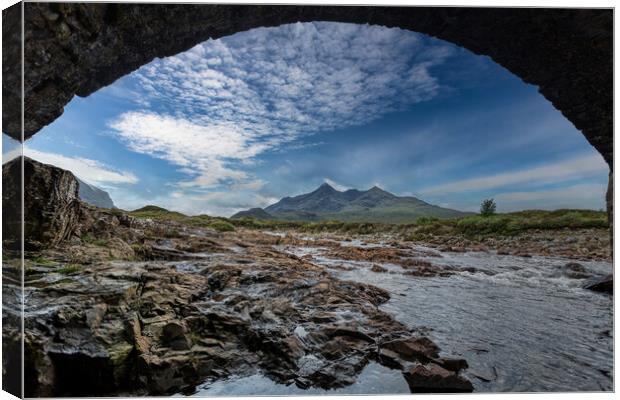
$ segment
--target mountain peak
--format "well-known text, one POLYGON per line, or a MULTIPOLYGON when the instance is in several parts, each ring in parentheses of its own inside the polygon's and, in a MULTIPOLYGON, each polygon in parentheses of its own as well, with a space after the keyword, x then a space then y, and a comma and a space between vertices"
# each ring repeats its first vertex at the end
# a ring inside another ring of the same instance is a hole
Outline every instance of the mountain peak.
POLYGON ((408 223, 415 221, 419 216, 428 216, 447 217, 466 215, 456 210, 446 209, 428 204, 414 197, 399 197, 376 186, 364 191, 353 189, 342 191, 337 190, 326 181, 312 192, 292 197, 286 197, 262 210, 254 209, 239 213, 235 217, 249 216, 255 218, 307 221, 334 220, 364 222, 377 222, 408 223))
POLYGON ((377 194, 385 195, 391 197, 397 197, 397 196, 387 191, 382 189, 379 187, 375 185, 366 192, 366 193, 378 195, 377 194))
POLYGON ((326 182, 322 184, 315 190, 318 191, 324 191, 335 192, 339 192, 329 184, 326 182))

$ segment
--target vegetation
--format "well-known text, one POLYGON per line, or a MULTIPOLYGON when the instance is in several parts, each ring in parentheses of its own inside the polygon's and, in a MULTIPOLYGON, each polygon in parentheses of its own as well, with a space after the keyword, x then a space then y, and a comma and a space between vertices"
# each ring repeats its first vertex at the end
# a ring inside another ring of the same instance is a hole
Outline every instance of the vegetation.
POLYGON ((40 265, 44 265, 47 266, 56 264, 56 262, 52 260, 50 260, 41 256, 35 256, 30 259, 32 263, 40 265))
POLYGON ((224 220, 216 220, 209 224, 208 227, 216 230, 222 232, 234 231, 235 229, 234 225, 224 220))
POLYGON ((165 221, 176 222, 190 226, 207 227, 213 222, 221 219, 212 217, 207 215, 188 216, 179 212, 167 210, 157 206, 150 205, 130 212, 128 213, 136 218, 149 219, 160 221, 165 221))
POLYGON ((97 246, 104 247, 108 245, 108 240, 106 239, 98 239, 88 233, 87 233, 83 235, 82 234, 81 239, 83 243, 92 244, 97 246))
POLYGON ((558 210, 552 211, 532 210, 483 216, 479 215, 470 215, 459 218, 443 219, 435 217, 419 217, 413 224, 397 224, 370 222, 346 222, 334 220, 310 222, 256 219, 251 217, 245 217, 236 219, 218 218, 204 215, 190 216, 153 206, 149 206, 129 213, 140 218, 150 218, 155 220, 180 222, 192 226, 205 227, 222 231, 232 231, 236 228, 280 231, 285 230, 313 233, 330 232, 355 235, 356 234, 391 233, 407 238, 419 240, 429 236, 446 235, 462 235, 466 236, 483 235, 514 235, 531 230, 543 230, 597 228, 608 229, 607 214, 603 211, 583 210, 558 210))
POLYGON ((494 200, 495 199, 485 199, 481 204, 480 210, 480 214, 484 217, 488 217, 495 214, 496 212, 496 204, 494 200))
POLYGON ((518 212, 480 216, 469 216, 457 219, 437 221, 425 224, 423 227, 414 229, 412 233, 417 236, 413 237, 420 239, 427 235, 460 234, 465 236, 486 235, 506 236, 514 235, 531 230, 549 230, 595 228, 608 229, 607 216, 605 212, 586 210, 558 210, 554 211, 528 210, 518 212))
POLYGON ((64 266, 57 270, 58 273, 66 275, 72 274, 80 271, 81 270, 81 266, 77 264, 68 264, 64 266))

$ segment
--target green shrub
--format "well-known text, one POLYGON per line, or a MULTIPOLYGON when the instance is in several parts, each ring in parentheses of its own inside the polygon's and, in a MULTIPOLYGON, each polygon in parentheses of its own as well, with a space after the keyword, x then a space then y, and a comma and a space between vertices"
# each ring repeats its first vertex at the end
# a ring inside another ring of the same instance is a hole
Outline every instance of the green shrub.
POLYGON ((234 225, 226 221, 222 220, 215 220, 208 225, 209 228, 214 229, 221 232, 225 232, 234 231, 235 229, 234 225))

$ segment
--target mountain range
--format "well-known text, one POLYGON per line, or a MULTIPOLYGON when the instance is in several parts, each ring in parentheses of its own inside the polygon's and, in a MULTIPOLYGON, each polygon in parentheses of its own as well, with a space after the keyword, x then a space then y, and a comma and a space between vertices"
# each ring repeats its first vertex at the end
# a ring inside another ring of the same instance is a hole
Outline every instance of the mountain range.
POLYGON ((231 218, 242 218, 247 217, 266 220, 315 221, 336 220, 347 222, 374 222, 397 223, 410 223, 423 216, 442 218, 450 218, 464 216, 470 214, 464 212, 432 205, 412 196, 397 196, 376 186, 366 191, 351 189, 344 191, 339 191, 325 183, 312 192, 293 197, 285 197, 276 203, 264 208, 254 208, 236 213, 231 218))

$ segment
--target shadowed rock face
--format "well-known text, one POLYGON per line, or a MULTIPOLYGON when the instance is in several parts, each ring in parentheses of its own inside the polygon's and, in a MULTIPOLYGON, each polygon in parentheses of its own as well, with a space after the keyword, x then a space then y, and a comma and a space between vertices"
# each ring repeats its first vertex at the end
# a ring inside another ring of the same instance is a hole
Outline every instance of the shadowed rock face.
MULTIPOLYGON (((68 238, 78 224, 80 217, 78 193, 78 182, 71 172, 37 162, 27 157, 23 157, 24 163, 24 245, 28 248, 38 248, 45 244, 54 245, 68 238)), ((14 217, 20 213, 22 189, 20 179, 22 158, 19 157, 3 165, 3 204, 7 205, 3 209, 3 232, 5 236, 4 240, 21 237, 20 219, 14 217)))
MULTIPOLYGON (((540 87, 540 92, 574 124, 600 152, 611 167, 613 146, 612 123, 612 10, 562 9, 517 9, 386 7, 179 5, 25 3, 24 7, 25 29, 25 138, 29 137, 61 115, 64 107, 74 95, 86 96, 156 58, 176 54, 210 38, 217 38, 261 26, 274 26, 301 21, 333 21, 381 25, 418 31, 458 44, 478 54, 487 55, 525 81, 540 87)), ((3 131, 17 139, 20 135, 20 64, 10 61, 19 59, 19 48, 6 48, 3 53, 3 131)), ((3 12, 3 21, 19 20, 20 9, 16 6, 3 12)), ((20 24, 5 23, 2 36, 12 37, 20 24)), ((7 46, 16 41, 7 41, 7 46)))

